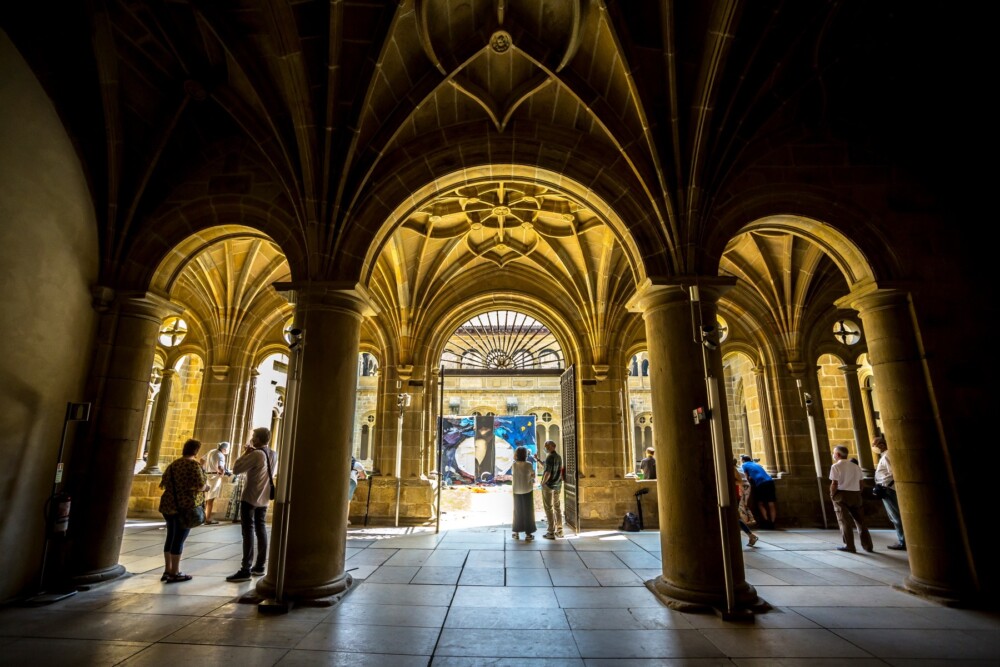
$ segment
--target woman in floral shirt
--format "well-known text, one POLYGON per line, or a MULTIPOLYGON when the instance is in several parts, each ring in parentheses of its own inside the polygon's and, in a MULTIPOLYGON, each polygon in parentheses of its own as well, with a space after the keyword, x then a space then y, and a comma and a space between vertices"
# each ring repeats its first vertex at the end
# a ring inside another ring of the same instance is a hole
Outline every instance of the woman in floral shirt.
POLYGON ((197 457, 201 444, 199 440, 189 439, 183 444, 182 457, 172 462, 163 473, 159 487, 164 490, 160 500, 159 510, 166 520, 167 533, 164 548, 165 569, 160 581, 168 583, 187 581, 191 579, 191 575, 183 573, 178 569, 184 543, 191 529, 182 527, 179 512, 203 504, 205 500, 204 493, 209 489, 207 478, 197 457))

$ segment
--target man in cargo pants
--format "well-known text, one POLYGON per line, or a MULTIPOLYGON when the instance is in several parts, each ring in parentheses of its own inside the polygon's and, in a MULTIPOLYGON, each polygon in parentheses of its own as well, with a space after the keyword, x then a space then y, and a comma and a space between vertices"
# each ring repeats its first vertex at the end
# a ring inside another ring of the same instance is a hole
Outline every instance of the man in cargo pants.
POLYGON ((544 472, 541 485, 543 503, 547 524, 547 532, 542 536, 546 539, 554 539, 558 537, 563 537, 563 519, 561 503, 561 487, 564 476, 564 470, 561 456, 556 451, 556 442, 549 440, 544 443, 544 448, 547 453, 544 465, 544 472))

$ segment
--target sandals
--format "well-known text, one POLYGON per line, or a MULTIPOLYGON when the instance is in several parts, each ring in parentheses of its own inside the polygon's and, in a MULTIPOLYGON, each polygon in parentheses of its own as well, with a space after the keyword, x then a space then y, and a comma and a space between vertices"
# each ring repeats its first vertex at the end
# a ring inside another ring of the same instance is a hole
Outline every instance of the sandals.
POLYGON ((204 525, 218 525, 220 521, 216 520, 209 520, 204 522, 204 525))
POLYGON ((192 579, 192 575, 190 575, 180 572, 172 575, 166 575, 166 583, 175 583, 188 581, 192 579))

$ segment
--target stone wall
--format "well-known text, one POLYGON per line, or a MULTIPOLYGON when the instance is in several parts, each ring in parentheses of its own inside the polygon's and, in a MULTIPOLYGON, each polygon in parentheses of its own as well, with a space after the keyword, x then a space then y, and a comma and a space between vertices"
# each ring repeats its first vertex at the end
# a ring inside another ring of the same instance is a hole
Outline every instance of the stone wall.
POLYGON ((615 480, 600 480, 580 479, 579 484, 579 493, 581 524, 582 529, 593 529, 598 528, 615 529, 619 527, 626 512, 637 512, 636 492, 642 489, 648 489, 648 493, 641 496, 643 524, 646 529, 659 529, 657 481, 653 480, 642 480, 627 478, 615 480))

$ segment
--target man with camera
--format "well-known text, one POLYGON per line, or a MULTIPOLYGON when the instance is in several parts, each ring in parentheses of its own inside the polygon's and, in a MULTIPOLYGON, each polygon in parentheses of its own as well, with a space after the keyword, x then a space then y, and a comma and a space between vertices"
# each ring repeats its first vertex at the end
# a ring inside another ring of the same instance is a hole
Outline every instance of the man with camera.
POLYGON ((266 563, 268 539, 265 522, 267 510, 271 497, 276 454, 274 450, 268 447, 271 436, 270 430, 265 427, 254 428, 251 439, 244 448, 244 453, 238 458, 233 467, 233 473, 247 475, 240 506, 240 513, 243 543, 243 552, 240 570, 228 577, 226 581, 235 582, 249 581, 252 576, 264 576, 266 563), (256 536, 256 560, 254 539, 256 536))

